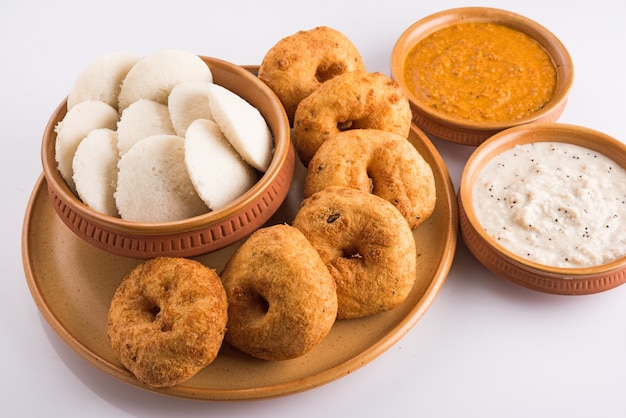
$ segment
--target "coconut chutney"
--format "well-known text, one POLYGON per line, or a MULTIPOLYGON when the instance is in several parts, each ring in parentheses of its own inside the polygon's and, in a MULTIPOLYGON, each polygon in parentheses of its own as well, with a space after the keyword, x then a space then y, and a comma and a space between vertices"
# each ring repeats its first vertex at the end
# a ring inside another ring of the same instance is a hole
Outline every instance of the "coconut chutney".
POLYGON ((593 266, 610 262, 626 254, 626 170, 609 158, 595 151, 573 144, 557 142, 538 142, 516 146, 501 153, 492 159, 479 174, 473 189, 473 205, 477 217, 484 230, 506 249, 524 258, 545 265, 568 268, 593 266))

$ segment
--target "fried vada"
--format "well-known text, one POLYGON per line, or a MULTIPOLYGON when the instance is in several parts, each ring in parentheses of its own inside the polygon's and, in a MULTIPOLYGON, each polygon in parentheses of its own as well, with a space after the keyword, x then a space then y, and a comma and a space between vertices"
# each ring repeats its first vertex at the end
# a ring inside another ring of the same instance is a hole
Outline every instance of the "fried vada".
POLYGON ((377 129, 395 133, 407 138, 410 130, 412 116, 408 99, 395 81, 382 73, 372 73, 361 71, 353 71, 336 77, 326 82, 299 103, 295 113, 293 131, 295 147, 301 162, 306 166, 323 142, 334 134, 351 129, 377 129))
POLYGON ((338 308, 337 319, 348 319, 364 317, 393 309, 405 300, 412 288, 416 279, 417 262, 415 241, 411 230, 406 220, 392 204, 377 196, 361 190, 342 187, 328 187, 304 200, 292 224, 301 231, 317 251, 331 273, 337 287, 338 308))
POLYGON ((231 345, 259 359, 278 361, 299 357, 313 349, 329 332, 336 319, 337 311, 337 297, 335 284, 328 270, 317 252, 299 230, 286 224, 278 224, 257 230, 237 249, 221 273, 229 304, 229 315, 228 328, 225 338, 231 345))
POLYGON ((290 122, 293 123, 294 116, 298 103, 314 91, 324 82, 341 74, 356 70, 365 70, 361 55, 357 49, 345 35, 334 29, 325 26, 321 26, 305 31, 300 31, 282 39, 267 52, 259 66, 258 77, 270 87, 282 102, 290 122))
POLYGON ((191 377, 215 359, 221 347, 227 324, 227 304, 226 293, 219 277, 215 271, 196 261, 182 258, 161 257, 141 263, 124 278, 113 296, 108 314, 107 331, 114 353, 123 365, 141 382, 151 387, 166 387, 175 385, 191 377))
POLYGON ((310 161, 305 181, 304 192, 305 198, 329 186, 340 186, 354 188, 370 192, 392 203, 408 221, 411 229, 415 229, 433 213, 436 200, 436 188, 432 169, 408 139, 394 133, 371 129, 355 129, 338 133, 323 143, 310 161))

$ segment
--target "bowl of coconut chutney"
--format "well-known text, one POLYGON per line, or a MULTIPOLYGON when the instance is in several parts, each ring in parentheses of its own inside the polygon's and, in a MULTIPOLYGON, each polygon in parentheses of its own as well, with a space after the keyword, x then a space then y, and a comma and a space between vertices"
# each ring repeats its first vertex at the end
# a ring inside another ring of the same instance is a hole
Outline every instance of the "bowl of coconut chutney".
POLYGON ((574 295, 591 294, 611 289, 626 282, 626 145, 610 136, 588 128, 560 123, 536 123, 511 128, 496 134, 478 146, 469 158, 462 173, 458 196, 461 234, 471 253, 485 266, 494 273, 524 287, 548 293, 574 295))

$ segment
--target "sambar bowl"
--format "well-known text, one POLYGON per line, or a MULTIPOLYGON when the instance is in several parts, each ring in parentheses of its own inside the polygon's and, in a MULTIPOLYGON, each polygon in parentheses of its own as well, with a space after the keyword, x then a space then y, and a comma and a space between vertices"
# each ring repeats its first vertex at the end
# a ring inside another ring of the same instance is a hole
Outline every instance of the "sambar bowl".
POLYGON ((511 127, 534 122, 555 122, 563 112, 573 80, 573 62, 566 48, 556 36, 542 25, 524 16, 505 10, 483 7, 465 7, 446 10, 428 16, 416 22, 403 32, 394 45, 391 57, 391 74, 408 95, 413 113, 413 122, 427 133, 441 139, 462 144, 476 146, 495 133, 511 127))

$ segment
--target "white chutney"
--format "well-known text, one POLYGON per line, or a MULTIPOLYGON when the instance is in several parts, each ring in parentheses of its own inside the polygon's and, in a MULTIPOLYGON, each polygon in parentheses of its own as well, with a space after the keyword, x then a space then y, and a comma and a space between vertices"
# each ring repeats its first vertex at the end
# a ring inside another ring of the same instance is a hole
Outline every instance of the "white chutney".
POLYGON ((486 165, 478 176, 473 192, 473 205, 479 221, 485 231, 507 250, 531 261, 545 265, 570 268, 594 266, 610 262, 626 254, 626 170, 609 158, 595 151, 573 144, 557 142, 538 142, 516 146, 498 155, 486 165))

